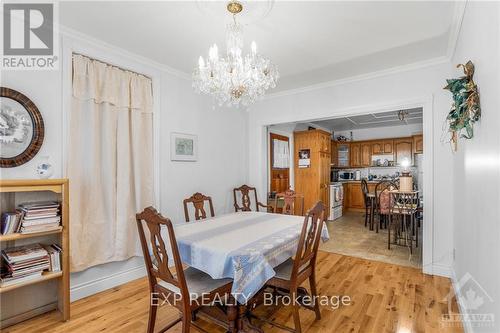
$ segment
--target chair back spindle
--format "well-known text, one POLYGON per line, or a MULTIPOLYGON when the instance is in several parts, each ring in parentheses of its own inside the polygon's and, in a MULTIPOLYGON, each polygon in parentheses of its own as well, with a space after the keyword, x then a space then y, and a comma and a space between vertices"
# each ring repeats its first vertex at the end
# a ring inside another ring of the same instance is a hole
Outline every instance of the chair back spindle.
POLYGON ((215 216, 212 200, 210 196, 205 196, 204 194, 197 192, 192 195, 192 196, 188 198, 183 200, 184 210, 186 223, 190 221, 188 208, 188 204, 191 203, 193 204, 195 212, 195 220, 207 219, 207 213, 205 209, 205 202, 208 202, 210 211, 211 217, 215 216))
POLYGON ((325 205, 319 200, 306 214, 298 244, 297 251, 294 260, 294 264, 292 272, 292 280, 302 273, 304 271, 310 268, 314 271, 317 253, 318 251, 325 215, 325 205))

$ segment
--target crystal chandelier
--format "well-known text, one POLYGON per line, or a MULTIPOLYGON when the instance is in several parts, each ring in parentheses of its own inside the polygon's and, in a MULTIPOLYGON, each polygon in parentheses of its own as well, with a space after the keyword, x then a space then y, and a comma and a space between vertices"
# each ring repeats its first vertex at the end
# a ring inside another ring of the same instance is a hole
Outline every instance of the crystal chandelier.
POLYGON ((257 52, 257 46, 254 40, 251 44, 251 54, 243 55, 242 25, 236 22, 236 15, 244 9, 239 1, 230 1, 227 6, 227 10, 233 15, 233 22, 227 25, 226 42, 226 57, 219 57, 219 52, 216 44, 210 47, 207 60, 200 56, 198 66, 193 73, 193 87, 197 92, 212 95, 219 104, 229 106, 249 105, 264 95, 267 89, 275 87, 279 76, 276 66, 257 52))

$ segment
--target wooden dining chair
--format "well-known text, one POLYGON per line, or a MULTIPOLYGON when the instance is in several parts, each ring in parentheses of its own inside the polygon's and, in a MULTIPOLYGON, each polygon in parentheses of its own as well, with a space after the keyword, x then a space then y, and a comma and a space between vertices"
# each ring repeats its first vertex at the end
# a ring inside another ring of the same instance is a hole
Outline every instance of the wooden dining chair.
POLYGON ((203 305, 217 297, 223 297, 231 291, 232 279, 212 279, 208 274, 191 267, 184 269, 182 264, 172 223, 169 219, 162 216, 152 207, 148 207, 143 212, 136 214, 137 227, 146 266, 151 296, 147 333, 153 333, 157 314, 158 302, 153 302, 152 296, 154 295, 174 306, 180 311, 181 316, 164 327, 160 332, 164 332, 182 321, 182 333, 189 333, 191 325, 204 332, 197 324, 191 321, 193 313, 203 305), (169 268, 169 260, 167 248, 161 234, 162 229, 166 229, 168 236, 175 268, 175 275, 169 268), (149 235, 149 245, 153 251, 154 263, 150 253, 144 225, 145 221, 149 235))
POLYGON ((188 206, 189 202, 193 204, 195 211, 195 220, 207 219, 207 214, 205 208, 205 201, 208 202, 209 207, 210 211, 211 217, 215 216, 212 200, 210 196, 205 196, 204 194, 197 192, 190 197, 183 200, 185 218, 186 222, 190 221, 189 217, 188 206))
POLYGON ((393 181, 389 180, 383 180, 376 184, 375 189, 375 211, 379 217, 379 222, 377 225, 377 233, 380 225, 381 229, 383 225, 387 228, 389 222, 390 208, 391 201, 390 196, 388 192, 391 188, 394 189, 398 189, 399 187, 397 183, 393 181))
MULTIPOLYGON (((368 197, 369 195, 369 191, 368 184, 365 178, 364 177, 361 181, 361 187, 363 195, 365 208, 365 228, 370 220, 371 222, 371 213, 372 209, 371 208, 372 200, 368 197)), ((371 225, 370 228, 372 227, 371 225)))
POLYGON ((309 280, 310 289, 312 298, 316 300, 313 305, 305 304, 300 305, 315 312, 316 320, 320 320, 321 316, 317 294, 316 279, 315 275, 316 269, 316 261, 325 215, 325 207, 321 201, 318 201, 306 214, 299 239, 296 253, 293 259, 288 260, 274 268, 276 275, 266 283, 267 286, 280 290, 284 290, 292 297, 292 310, 295 328, 293 329, 266 319, 256 318, 282 329, 298 333, 301 333, 301 326, 299 314, 299 305, 294 300, 299 299, 298 296, 303 295, 305 291, 300 286, 304 281, 309 280))
POLYGON ((282 214, 289 215, 294 215, 296 212, 295 208, 295 204, 297 201, 301 201, 300 210, 299 215, 304 216, 304 196, 295 192, 294 190, 290 189, 276 194, 276 198, 274 202, 274 206, 273 211, 278 213, 278 203, 281 197, 283 201, 282 214))
POLYGON ((259 206, 267 209, 273 211, 273 207, 270 205, 266 205, 258 201, 257 192, 256 187, 251 187, 245 184, 237 188, 234 188, 233 191, 234 204, 235 212, 242 211, 252 211, 251 206, 250 192, 254 192, 254 196, 255 204, 256 211, 259 211, 259 206), (238 206, 237 193, 241 193, 241 207, 239 204, 238 206))

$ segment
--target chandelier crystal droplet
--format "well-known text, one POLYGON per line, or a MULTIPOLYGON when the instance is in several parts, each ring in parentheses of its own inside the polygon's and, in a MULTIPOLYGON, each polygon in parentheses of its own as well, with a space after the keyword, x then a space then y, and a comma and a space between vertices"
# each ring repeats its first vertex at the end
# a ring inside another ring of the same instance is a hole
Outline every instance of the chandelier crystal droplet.
POLYGON ((254 40, 251 44, 251 53, 243 56, 243 30, 241 24, 237 23, 236 16, 243 8, 239 2, 231 1, 226 8, 233 14, 233 22, 227 25, 226 40, 226 57, 219 57, 219 49, 215 44, 209 48, 208 58, 199 57, 198 66, 193 73, 193 87, 197 92, 212 95, 220 105, 233 106, 248 106, 264 95, 269 88, 274 88, 279 78, 278 70, 272 62, 257 52, 257 45, 254 40))

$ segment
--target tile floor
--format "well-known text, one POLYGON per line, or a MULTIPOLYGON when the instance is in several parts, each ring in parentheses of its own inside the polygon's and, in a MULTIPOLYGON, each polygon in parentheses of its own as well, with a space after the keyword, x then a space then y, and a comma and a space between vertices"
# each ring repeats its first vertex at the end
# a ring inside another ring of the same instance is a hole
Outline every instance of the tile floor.
MULTIPOLYGON (((330 240, 320 246, 320 250, 371 260, 412 267, 421 268, 422 254, 421 237, 419 237, 419 247, 413 249, 413 255, 411 256, 408 248, 403 246, 391 245, 390 251, 387 247, 387 229, 379 230, 378 234, 374 231, 370 231, 369 228, 364 226, 364 214, 356 212, 347 212, 344 216, 334 221, 328 221, 327 224, 330 234, 330 240)), ((422 231, 420 227, 420 236, 422 231)))

